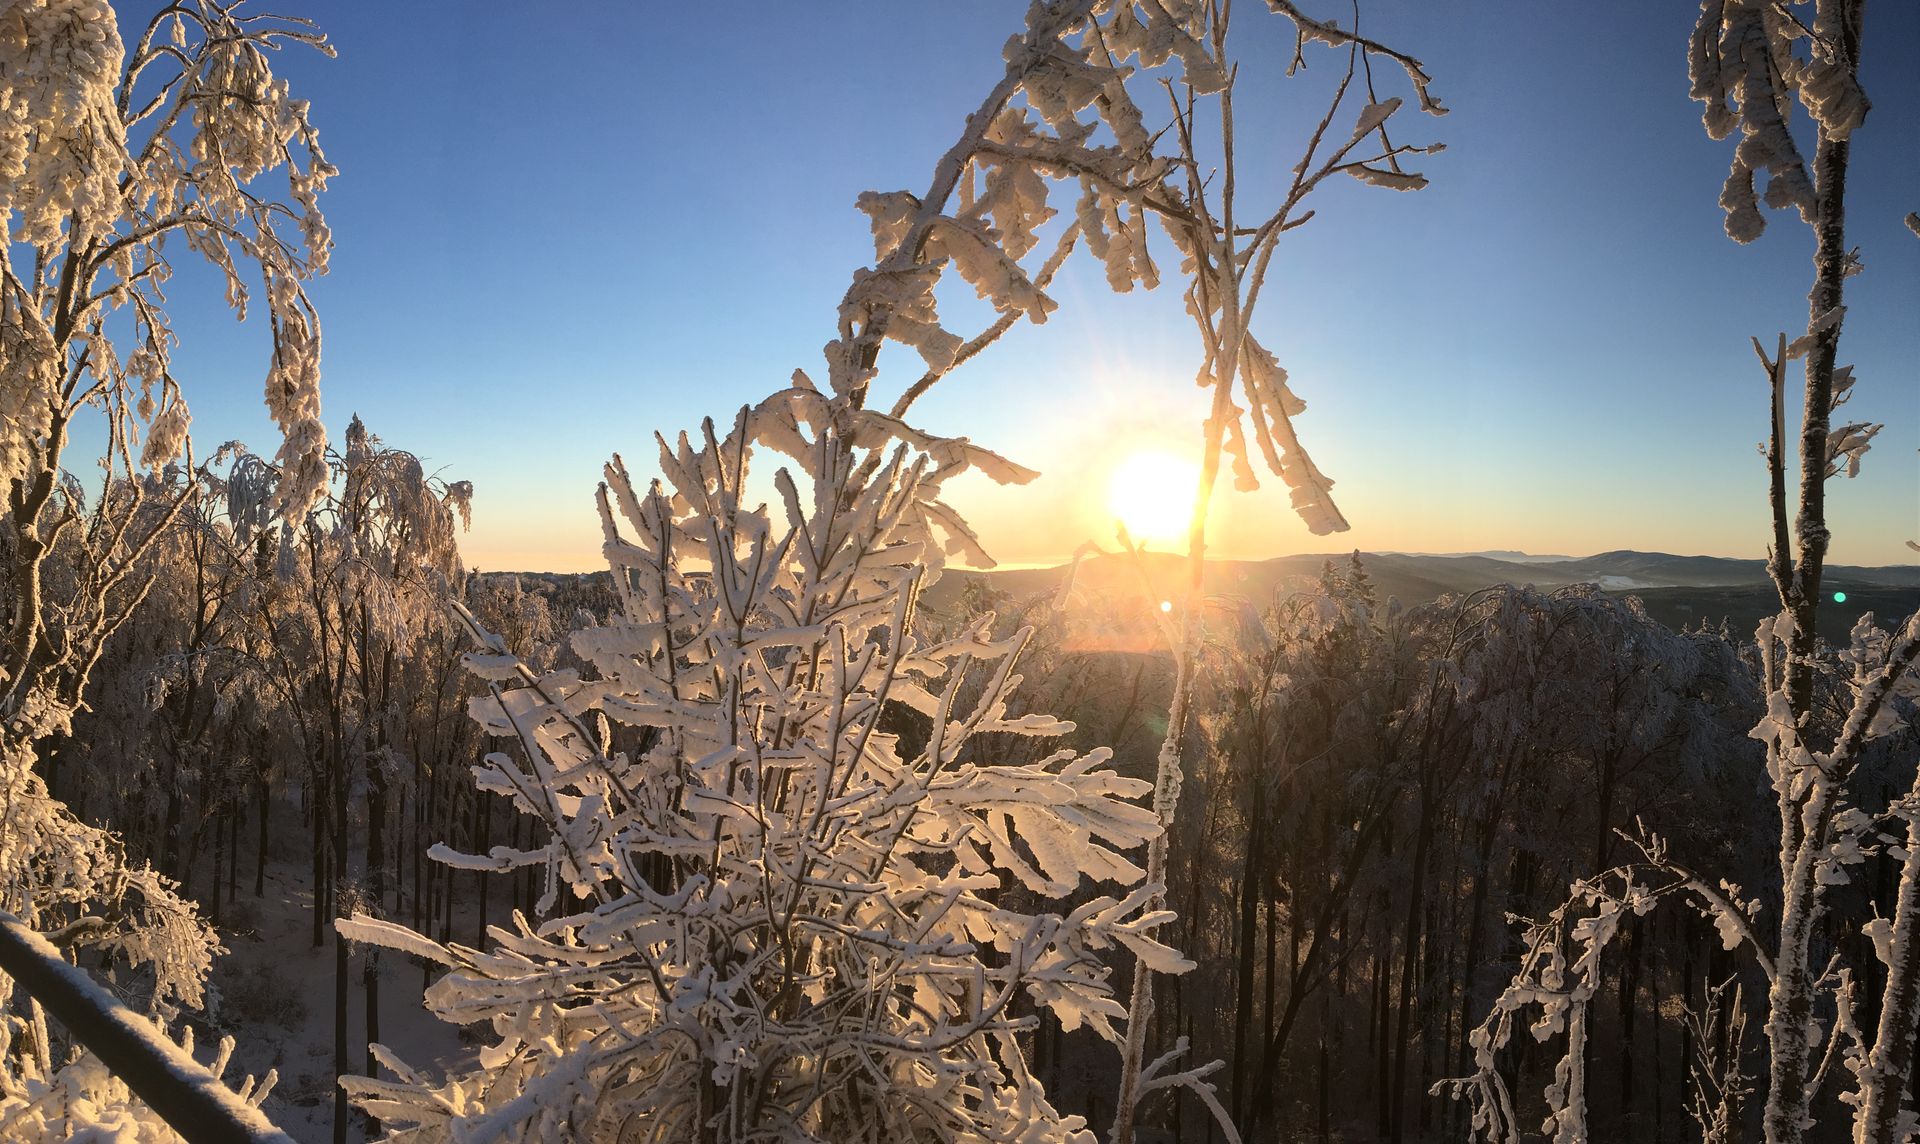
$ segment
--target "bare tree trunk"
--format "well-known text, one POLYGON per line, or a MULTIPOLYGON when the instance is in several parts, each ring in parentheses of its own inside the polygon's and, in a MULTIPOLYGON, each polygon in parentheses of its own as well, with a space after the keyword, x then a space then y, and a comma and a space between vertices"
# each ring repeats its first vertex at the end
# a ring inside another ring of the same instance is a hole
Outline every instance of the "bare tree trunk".
MULTIPOLYGON (((179 859, 181 870, 181 893, 183 897, 193 898, 192 887, 194 886, 198 857, 209 825, 203 807, 203 813, 189 837, 184 856, 179 859)), ((216 864, 213 874, 216 884, 219 877, 219 870, 216 864)))
MULTIPOLYGON (((335 933, 334 1032, 334 1070, 335 1074, 333 1144, 345 1144, 352 1112, 345 1091, 336 1081, 351 1072, 348 1033, 350 976, 348 942, 335 933)), ((332 808, 333 908, 335 917, 348 917, 353 911, 349 896, 348 865, 349 841, 347 764, 344 758, 336 756, 330 802, 332 808)))
POLYGON ((1650 1033, 1653 1088, 1654 1144, 1664 1144, 1665 1094, 1663 1055, 1661 1049, 1661 1000, 1663 995, 1660 974, 1658 921, 1655 921, 1654 940, 1649 942, 1647 965, 1647 974, 1649 985, 1647 1024, 1650 1033))
MULTIPOLYGON (((386 873, 385 833, 387 780, 383 766, 370 760, 368 770, 367 810, 368 814, 367 863, 367 899, 369 910, 380 911, 385 893, 386 873)), ((370 946, 362 951, 362 978, 364 999, 366 1055, 365 1066, 367 1076, 377 1076, 377 1064, 371 1045, 379 1040, 379 1004, 380 956, 378 947, 370 946)), ((370 1135, 379 1133, 379 1122, 369 1115, 367 1119, 367 1130, 370 1135)))
POLYGON ((1236 997, 1232 1060, 1233 1106, 1237 1120, 1245 1121, 1251 1095, 1246 1085, 1252 1054, 1250 1038, 1255 998, 1255 947, 1258 936, 1258 913, 1263 895, 1261 864, 1263 847, 1265 806, 1260 790, 1262 785, 1256 777, 1249 783, 1253 788, 1239 898, 1239 923, 1236 934, 1236 997))
POLYGON ((1620 1043, 1620 1098, 1618 1108, 1624 1114, 1635 1107, 1635 1036, 1640 963, 1644 944, 1645 920, 1635 918, 1624 923, 1629 929, 1626 948, 1620 971, 1619 1017, 1621 1022, 1620 1043))
MULTIPOLYGON (((453 913, 453 901, 455 884, 451 869, 441 880, 441 940, 443 944, 452 941, 453 913)), ((455 837, 461 791, 459 785, 449 781, 447 785, 446 814, 444 830, 441 836, 451 842, 455 837)), ((472 840, 470 834, 466 842, 472 840)))
POLYGON ((1319 1039, 1317 1061, 1317 1074, 1318 1134, 1321 1144, 1331 1144, 1330 1075, 1329 1054, 1325 1030, 1323 1029, 1319 1039))
MULTIPOLYGON (((1681 916, 1679 925, 1681 932, 1682 963, 1681 996, 1689 1011, 1695 1006, 1694 987, 1695 970, 1696 926, 1690 914, 1681 916)), ((1694 1059, 1693 1030, 1690 1023, 1683 1021, 1680 1027, 1680 1047, 1679 1066, 1683 1092, 1688 1069, 1694 1059)))
POLYGON ((228 901, 236 900, 237 896, 240 838, 240 833, 243 822, 244 795, 236 790, 234 805, 227 818, 229 835, 228 856, 228 901))
POLYGON ((1276 902, 1263 892, 1265 916, 1265 955, 1261 1030, 1262 1034, 1259 1056, 1262 1084, 1268 1084, 1277 1071, 1277 1061, 1272 1059, 1274 1050, 1266 1041, 1275 1028, 1276 998, 1279 976, 1277 972, 1277 953, 1279 928, 1276 902))
POLYGON ((395 852, 393 866, 391 916, 398 918, 405 915, 407 853, 409 837, 408 830, 408 787, 403 784, 397 792, 398 803, 394 812, 394 846, 395 852))
POLYGON ((181 777, 178 765, 169 751, 164 781, 167 788, 167 797, 161 833, 161 860, 158 864, 162 870, 169 871, 182 885, 182 896, 190 896, 191 869, 181 867, 182 850, 179 837, 181 814, 181 777))
POLYGON ((352 1113, 345 1090, 338 1085, 337 1079, 349 1073, 348 1031, 348 999, 347 988, 349 965, 348 942, 344 939, 335 935, 334 1044, 334 1066, 335 1076, 332 1133, 333 1144, 345 1144, 352 1113))
POLYGON ((257 791, 257 801, 259 805, 259 848, 253 852, 253 896, 260 899, 267 895, 267 821, 273 809, 273 791, 267 787, 267 779, 261 777, 257 791))
MULTIPOLYGON (((491 875, 487 870, 477 870, 476 874, 477 910, 474 948, 484 950, 488 923, 488 904, 491 875)), ((486 854, 491 845, 491 801, 477 798, 474 801, 473 817, 474 821, 473 834, 476 840, 475 853, 486 854)))
MULTIPOLYGON (((1426 1084, 1424 1079, 1438 1075, 1436 1049, 1443 1054, 1448 1043, 1447 1034, 1436 1034, 1436 1015, 1442 1012, 1451 1013, 1439 989, 1439 964, 1443 959, 1443 944, 1439 902, 1429 899, 1420 974, 1416 994, 1416 1009, 1421 1048, 1418 1075, 1413 1078, 1416 1092, 1417 1132, 1424 1140, 1431 1128, 1433 1103, 1425 1098, 1426 1084)), ((1454 879, 1445 884, 1450 887, 1458 885, 1456 860, 1454 879)))
POLYGON ((1394 1038, 1391 1080, 1389 1137, 1393 1144, 1404 1142, 1408 1052, 1412 1033, 1411 1026, 1417 957, 1420 951, 1427 860, 1433 833, 1433 808, 1431 795, 1424 790, 1417 827, 1414 859, 1409 877, 1410 897, 1406 918, 1406 929, 1399 988, 1397 1030, 1394 1038))
POLYGON ((323 759, 314 759, 310 765, 307 797, 313 848, 313 904, 311 924, 311 945, 317 949, 325 945, 328 912, 332 906, 330 848, 330 832, 322 788, 327 785, 323 759))
POLYGON ((1374 1018, 1370 1023, 1370 1034, 1373 1039, 1376 1070, 1376 1133, 1381 1138, 1386 1138, 1391 1132, 1391 1055, 1390 1018, 1391 1014, 1389 976, 1391 961, 1391 942, 1388 934, 1382 950, 1375 955, 1373 993, 1374 1018))
POLYGON ((217 816, 213 818, 214 850, 212 861, 210 920, 216 927, 220 925, 223 898, 222 887, 226 855, 227 832, 224 817, 217 816))

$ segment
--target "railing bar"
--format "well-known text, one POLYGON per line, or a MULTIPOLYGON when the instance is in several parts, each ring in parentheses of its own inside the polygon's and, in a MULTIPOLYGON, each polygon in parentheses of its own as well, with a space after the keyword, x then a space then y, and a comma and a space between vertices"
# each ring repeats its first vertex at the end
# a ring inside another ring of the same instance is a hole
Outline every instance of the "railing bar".
POLYGON ((66 961, 52 944, 11 914, 0 910, 0 967, 190 1144, 295 1144, 292 1138, 272 1124, 259 1109, 246 1102, 144 1018, 118 1000, 83 971, 66 961))

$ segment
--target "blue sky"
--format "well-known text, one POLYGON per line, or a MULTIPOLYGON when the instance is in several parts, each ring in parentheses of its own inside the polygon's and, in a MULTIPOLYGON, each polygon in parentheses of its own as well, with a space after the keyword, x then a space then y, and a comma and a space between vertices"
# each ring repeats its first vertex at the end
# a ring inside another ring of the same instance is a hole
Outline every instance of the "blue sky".
MULTIPOLYGON (((479 568, 586 569, 599 563, 592 490, 608 453, 650 463, 652 430, 693 428, 816 368, 849 273, 872 258, 866 221, 851 205, 862 189, 924 188, 933 163, 1000 71, 999 45, 1019 26, 1025 3, 677 6, 588 2, 542 9, 486 3, 307 0, 341 57, 281 59, 342 172, 323 202, 338 243, 331 274, 314 286, 325 329, 325 409, 336 437, 350 415, 478 492, 467 562, 479 568)), ((1256 327, 1310 406, 1298 427, 1355 526, 1345 537, 1313 538, 1289 515, 1283 488, 1235 498, 1221 513, 1216 550, 1243 557, 1343 549, 1595 551, 1617 547, 1758 556, 1766 537, 1763 477, 1753 444, 1765 434, 1766 393, 1746 339, 1804 326, 1812 241, 1804 225, 1776 212, 1762 241, 1744 249, 1723 237, 1716 200, 1732 145, 1708 140, 1686 95, 1685 46, 1694 6, 1659 0, 1583 5, 1399 3, 1367 4, 1367 27, 1424 60, 1450 116, 1396 119, 1403 137, 1445 141, 1419 194, 1339 185, 1283 246, 1256 327)), ((1012 334, 916 407, 924 428, 973 438, 1045 473, 1025 489, 953 488, 998 557, 1021 564, 1060 558, 1085 538, 1108 539, 1103 476, 1133 443, 1193 449, 1202 412, 1196 344, 1173 290, 1111 296, 1098 264, 1081 260, 1060 277, 1054 320, 1012 334)), ((1876 106, 1855 140, 1848 220, 1868 269, 1851 283, 1843 359, 1856 364, 1855 417, 1887 422, 1860 478, 1837 489, 1835 560, 1900 563, 1920 529, 1920 245, 1899 223, 1920 200, 1920 81, 1904 57, 1920 39, 1920 5, 1879 3, 1869 11, 1864 82, 1876 106)), ((1283 179, 1335 73, 1332 55, 1287 81, 1284 25, 1249 3, 1240 16, 1242 193, 1254 204, 1283 179)), ((272 431, 258 396, 264 337, 219 313, 218 297, 184 274, 173 291, 201 450, 234 436, 265 449, 272 431)), ((1164 270, 1178 260, 1155 232, 1164 270)))

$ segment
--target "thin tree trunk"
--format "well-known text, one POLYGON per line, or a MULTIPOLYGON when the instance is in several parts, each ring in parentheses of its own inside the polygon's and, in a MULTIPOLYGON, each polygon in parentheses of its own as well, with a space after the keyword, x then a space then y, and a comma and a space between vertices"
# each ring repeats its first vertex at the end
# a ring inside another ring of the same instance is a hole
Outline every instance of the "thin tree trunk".
POLYGON ((1664 1144, 1665 1136, 1664 1127, 1665 1093, 1663 1055, 1661 1049, 1662 1026, 1660 1008, 1663 994, 1660 975, 1658 922, 1654 920, 1654 939, 1648 943, 1647 976, 1649 982, 1647 1024, 1650 1033, 1653 1088, 1654 1144, 1664 1144))
POLYGON ((240 834, 243 823, 244 796, 237 791, 233 807, 228 816, 229 843, 228 848, 228 899, 233 902, 237 897, 240 839, 240 834))
POLYGON ((1250 1097, 1247 1078, 1252 1053, 1249 1041, 1255 1000, 1255 956, 1260 898, 1260 866, 1264 829, 1264 803, 1257 778, 1253 782, 1249 829, 1243 861, 1239 901, 1239 923, 1236 933, 1236 998, 1232 1061, 1233 1106, 1237 1120, 1245 1121, 1250 1097))
POLYGON ((180 864, 182 849, 179 845, 179 833, 181 813, 181 777, 178 765, 169 751, 166 772, 167 799, 161 833, 161 860, 158 864, 161 869, 170 871, 181 884, 183 897, 190 894, 191 868, 183 869, 180 864))
MULTIPOLYGON (((454 880, 452 871, 448 870, 440 880, 441 910, 440 927, 442 944, 448 944, 452 939, 454 880)), ((459 789, 450 779, 446 785, 445 818, 442 836, 450 842, 455 838, 456 821, 458 813, 459 789)))
POLYGON ((1397 1031, 1394 1038, 1391 1080, 1391 1112, 1388 1134, 1392 1144, 1403 1144, 1408 1052, 1411 1036, 1412 1003, 1415 984, 1416 962, 1420 949, 1427 859, 1432 837, 1432 796, 1424 790, 1417 829, 1414 859, 1409 877, 1410 898, 1406 919, 1406 930, 1399 989, 1397 1031))
POLYGON ((212 862, 210 921, 216 928, 222 923, 222 886, 226 855, 226 841, 227 837, 226 824, 222 817, 215 817, 213 822, 214 844, 214 852, 212 862))
POLYGON ((323 760, 315 759, 310 767, 307 795, 313 850, 313 899, 311 944, 316 950, 325 944, 327 915, 332 903, 330 876, 330 832, 324 807, 326 802, 319 789, 327 784, 323 760))
MULTIPOLYGON (((484 950, 488 920, 488 905, 491 874, 484 870, 476 870, 477 912, 474 948, 484 950)), ((475 853, 486 854, 491 846, 491 801, 477 796, 474 800, 473 820, 476 842, 475 853)))
MULTIPOLYGON (((1443 1036, 1434 1036, 1434 1018, 1436 1010, 1445 1009, 1450 1016, 1451 1009, 1440 1001, 1436 988, 1436 962, 1440 955, 1440 923, 1437 904, 1430 900, 1427 911, 1423 954, 1416 998, 1416 1011, 1421 1044, 1420 1078, 1438 1076, 1434 1056, 1436 1045, 1445 1046, 1449 1041, 1443 1036)), ((1431 1127, 1433 1102, 1419 1097, 1416 1101, 1418 1134, 1425 1139, 1431 1127)), ((1447 885, 1457 885, 1458 864, 1456 860, 1454 870, 1456 877, 1447 885)), ((1416 1077, 1416 1092, 1423 1092, 1425 1087, 1416 1077)))
MULTIPOLYGON (((1474 1008, 1474 991, 1483 940, 1484 914, 1491 878, 1491 842, 1495 832, 1496 811, 1489 811, 1482 832, 1477 864, 1472 874, 1473 883, 1465 933, 1466 943, 1458 973, 1459 996, 1452 1076, 1468 1076, 1471 1055, 1470 1033, 1474 1008)), ((1460 1102, 1450 1100, 1447 1120, 1451 1123, 1457 1121, 1460 1102)))
MULTIPOLYGON (((382 909, 387 871, 385 836, 387 780, 383 766, 369 758, 368 765, 367 811, 368 815, 366 893, 369 909, 376 912, 382 909)), ((365 1076, 377 1076, 377 1065, 371 1045, 379 1040, 379 1001, 380 955, 377 947, 369 946, 362 951, 362 977, 364 998, 366 1054, 365 1076)), ((379 1133, 379 1123, 370 1114, 367 1118, 367 1130, 370 1135, 379 1133)))
POLYGON ((1376 1133, 1381 1138, 1387 1137, 1391 1129, 1391 1072, 1390 1003, 1389 968, 1391 964, 1391 936, 1386 934, 1382 949, 1374 958, 1374 1001, 1375 1019, 1370 1024, 1370 1032, 1375 1046, 1376 1086, 1376 1133))
POLYGON ((1618 1108, 1623 1115, 1635 1108, 1635 1036, 1640 963, 1644 944, 1643 937, 1645 926, 1641 919, 1630 919, 1624 923, 1628 928, 1627 941, 1620 973, 1619 1013, 1621 1022, 1620 1041, 1620 1098, 1618 1108))
MULTIPOLYGON (((188 898, 193 898, 193 887, 196 883, 198 857, 205 839, 208 823, 204 813, 189 836, 184 856, 181 860, 181 896, 188 898)), ((219 870, 216 864, 213 874, 216 885, 216 895, 219 870)))
POLYGON ((1321 1144, 1331 1144, 1330 1079, 1330 1064, 1326 1034, 1323 1028, 1318 1044, 1317 1073, 1318 1132, 1321 1144))
MULTIPOLYGON (((350 987, 348 942, 335 934, 334 1051, 335 1092, 333 1138, 335 1144, 344 1144, 351 1112, 344 1089, 339 1087, 338 1079, 351 1073, 348 1038, 349 991, 350 987)), ((335 757, 331 803, 333 822, 333 911, 335 917, 347 917, 352 910, 348 899, 348 852, 349 842, 347 765, 344 757, 335 757)))
POLYGON ((1276 1063, 1270 1060, 1271 1050, 1265 1042, 1274 1029, 1278 977, 1277 968, 1278 925, 1277 906, 1272 897, 1265 896, 1265 932, 1266 938, 1261 1028, 1263 1032, 1260 1056, 1262 1084, 1269 1083, 1276 1070, 1276 1063))
POLYGON ((348 943, 343 939, 335 937, 334 1045, 334 1061, 336 1082, 334 1086, 332 1137, 333 1144, 346 1144, 351 1112, 345 1090, 338 1085, 338 1078, 348 1074, 348 1003, 347 988, 349 965, 348 943))

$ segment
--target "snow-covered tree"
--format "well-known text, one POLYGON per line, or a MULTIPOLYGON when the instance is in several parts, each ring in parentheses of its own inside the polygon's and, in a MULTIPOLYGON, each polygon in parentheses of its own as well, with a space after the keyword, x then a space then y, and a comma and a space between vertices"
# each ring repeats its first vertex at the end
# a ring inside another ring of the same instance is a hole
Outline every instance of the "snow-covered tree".
MULTIPOLYGON (((448 609, 464 578, 456 538, 469 517, 473 486, 429 475, 418 456, 386 445, 355 416, 345 434, 345 450, 326 454, 330 480, 311 510, 276 527, 278 575, 259 617, 264 633, 262 656, 301 742, 314 838, 314 943, 326 939, 325 921, 363 911, 379 913, 398 880, 387 841, 394 827, 390 795, 412 775, 408 726, 416 698, 436 693, 417 669, 416 650, 453 637, 448 609), (353 861, 354 795, 363 795, 364 860, 353 861)), ((226 516, 241 547, 256 543, 271 520, 286 471, 242 451, 227 480, 226 516)), ((349 956, 345 943, 336 943, 334 1000, 336 1076, 354 1068, 348 1036, 349 956)), ((369 951, 361 967, 369 1036, 378 1037, 380 976, 377 951, 369 951)), ((344 1139, 350 1112, 340 1091, 334 1115, 335 1139, 344 1139)))
MULTIPOLYGON (((135 860, 150 862, 192 894, 195 862, 209 848, 224 851, 239 808, 264 779, 258 769, 271 758, 262 741, 277 699, 259 656, 255 638, 266 596, 258 547, 238 540, 226 517, 225 449, 192 472, 171 465, 160 475, 169 485, 191 491, 147 549, 139 575, 152 585, 105 645, 89 676, 86 710, 77 715, 72 734, 60 737, 44 753, 44 770, 50 790, 70 803, 82 819, 113 828, 135 860)), ((221 898, 217 879, 210 905, 218 923, 221 898)))
POLYGON ((639 493, 616 460, 600 503, 623 607, 613 622, 573 636, 599 678, 561 671, 535 677, 510 655, 475 655, 472 666, 498 681, 476 710, 494 734, 518 739, 525 764, 496 752, 476 772, 481 783, 553 828, 541 850, 443 858, 501 869, 535 863, 547 872, 542 923, 495 931, 496 951, 437 946, 394 926, 358 918, 344 932, 442 960, 451 971, 428 991, 428 1005, 449 1020, 491 1020, 498 1042, 442 1085, 369 1081, 349 1085, 379 1118, 484 1137, 529 1124, 542 1136, 594 1136, 628 1124, 658 1139, 995 1139, 1080 1137, 1084 1125, 1054 1113, 1026 1068, 1017 1037, 1043 1008, 1070 1026, 1121 1019, 1098 952, 1119 944, 1172 969, 1178 956, 1153 940, 1136 867, 1121 854, 1154 833, 1152 813, 1128 800, 1146 788, 1104 768, 1105 753, 1058 752, 1031 766, 972 764, 968 741, 985 734, 1059 735, 1071 725, 1005 711, 1025 633, 994 639, 986 622, 927 646, 913 636, 912 606, 941 538, 933 501, 941 482, 970 464, 1006 465, 965 443, 922 438, 923 452, 894 441, 892 422, 799 386, 739 415, 731 432, 662 449, 671 482, 639 493), (1038 894, 1062 895, 1085 874, 1132 892, 1096 898, 1067 917, 1019 912, 995 901, 1005 870, 1038 894), (757 445, 781 455, 782 512, 744 504, 741 487, 757 445), (888 453, 874 480, 844 504, 845 479, 866 452, 862 439, 888 453), (612 749, 615 725, 643 729, 630 750, 612 749), (985 684, 964 710, 952 701, 966 682, 985 684))
MULTIPOLYGON (((38 743, 67 729, 104 643, 148 589, 142 558, 192 491, 158 474, 184 450, 190 415, 169 362, 176 342, 163 289, 182 246, 225 277, 227 302, 242 314, 255 290, 264 296, 273 346, 265 400, 283 432, 284 506, 304 509, 324 475, 318 408, 319 329, 301 283, 324 268, 330 239, 315 200, 331 172, 306 112, 268 65, 271 52, 289 41, 325 49, 324 39, 302 22, 236 14, 237 4, 198 0, 168 5, 127 45, 106 0, 12 0, 0 5, 0 363, 0 614, 0 906, 37 930, 58 931, 67 947, 93 946, 144 970, 143 1002, 158 1012, 199 1002, 216 939, 162 877, 124 861, 112 835, 81 822, 50 796, 35 766, 38 743), (65 470, 75 425, 90 417, 105 425, 104 481, 93 497, 65 470), (270 171, 286 174, 284 195, 263 187, 270 171)), ((24 1133, 40 1122, 36 1104, 65 1061, 37 1006, 7 991, 0 1012, 0 1119, 24 1133)))
MULTIPOLYGON (((1834 422, 1854 383, 1849 367, 1837 365, 1845 280, 1862 267, 1845 238, 1845 189, 1851 138, 1870 106, 1858 83, 1862 6, 1859 0, 1780 3, 1757 0, 1706 0, 1690 46, 1693 96, 1706 104, 1705 123, 1713 138, 1742 135, 1721 200, 1732 239, 1751 242, 1765 225, 1760 205, 1796 209, 1815 234, 1815 276, 1805 333, 1768 351, 1753 343, 1771 390, 1771 433, 1763 446, 1773 523, 1768 565, 1782 610, 1755 634, 1769 705, 1753 736, 1762 742, 1778 812, 1778 882, 1749 892, 1676 863, 1659 837, 1639 835, 1640 859, 1576 883, 1568 903, 1528 928, 1523 967, 1474 1036, 1478 1068, 1473 1077, 1444 1083, 1473 1104, 1475 1128, 1489 1140, 1519 1140, 1518 1107, 1494 1063, 1522 1015, 1537 1010, 1530 1032, 1541 1040, 1564 1032, 1567 1048, 1548 1090, 1546 1132, 1556 1141, 1587 1141, 1586 1050, 1589 1007, 1602 986, 1601 959, 1626 920, 1671 897, 1687 901, 1716 924, 1728 949, 1743 949, 1767 982, 1764 1132, 1768 1144, 1797 1144, 1813 1124, 1813 1104, 1823 1084, 1837 1080, 1859 1144, 1887 1144, 1911 1138, 1916 1120, 1902 1102, 1910 1080, 1920 975, 1920 770, 1907 793, 1876 809, 1855 781, 1870 740, 1887 729, 1889 706, 1920 653, 1920 614, 1890 637, 1864 622, 1840 663, 1816 638, 1822 579, 1830 538, 1826 515, 1827 482, 1856 472, 1878 424, 1834 422), (1886 979, 1876 1006, 1860 995, 1864 974, 1821 936, 1832 915, 1830 897, 1854 878, 1853 868, 1883 850, 1901 862, 1894 918, 1872 920, 1866 927, 1886 979), (1802 361, 1799 440, 1788 440, 1789 366, 1802 361), (1822 672, 1837 676, 1844 696, 1838 718, 1829 718, 1816 699, 1822 672), (1815 141, 1811 169, 1794 137, 1796 107, 1815 141), (1789 495, 1789 452, 1797 462, 1797 495, 1789 495), (1763 171, 1767 190, 1758 196, 1754 180, 1763 171)), ((1725 1120, 1725 1075, 1711 1078, 1695 1104, 1704 1131, 1725 1120)), ((1712 1064, 1738 1073, 1738 1058, 1712 1064)))

